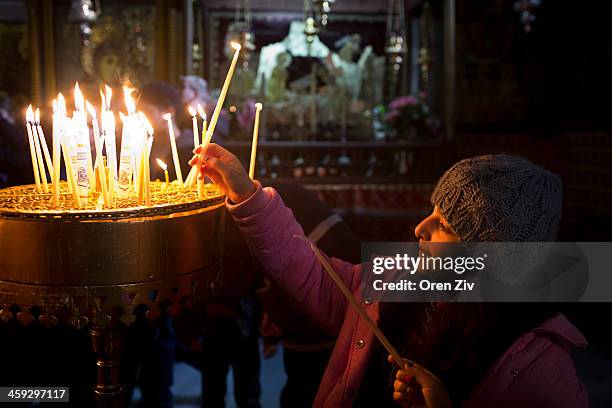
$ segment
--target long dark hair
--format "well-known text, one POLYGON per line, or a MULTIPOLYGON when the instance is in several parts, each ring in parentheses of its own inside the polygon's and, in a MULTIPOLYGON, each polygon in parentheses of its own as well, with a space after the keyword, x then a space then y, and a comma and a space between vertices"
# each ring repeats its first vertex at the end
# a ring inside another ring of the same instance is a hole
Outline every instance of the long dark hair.
MULTIPOLYGON (((554 315, 558 309, 554 304, 518 303, 381 303, 378 325, 404 357, 408 358, 428 368, 443 381, 454 403, 460 405, 465 402, 496 359, 522 334, 538 325, 554 315)), ((390 372, 390 380, 394 373, 390 372)))

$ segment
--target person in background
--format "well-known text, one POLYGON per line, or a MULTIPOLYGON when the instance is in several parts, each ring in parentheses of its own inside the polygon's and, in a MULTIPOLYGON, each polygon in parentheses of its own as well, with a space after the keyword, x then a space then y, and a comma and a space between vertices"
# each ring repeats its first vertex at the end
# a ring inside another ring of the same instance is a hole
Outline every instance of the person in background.
MULTIPOLYGON (((280 407, 285 408, 306 408, 312 406, 319 385, 335 344, 335 336, 320 325, 278 284, 266 279, 266 285, 258 290, 259 298, 265 313, 262 330, 264 337, 264 357, 271 355, 277 342, 282 341, 284 366, 287 378, 280 397, 280 407)), ((306 235, 330 256, 341 258, 358 264, 360 257, 360 241, 358 235, 354 234, 340 216, 324 203, 313 193, 296 183, 275 182, 270 185, 277 190, 302 226, 306 235)))
MULTIPOLYGON (((198 104, 202 106, 206 113, 209 124, 217 102, 211 95, 208 88, 208 82, 202 78, 194 75, 188 76, 182 76, 183 86, 181 92, 181 101, 184 106, 190 106, 197 108, 198 104)), ((229 117, 226 109, 222 109, 217 123, 215 129, 215 138, 223 139, 229 135, 230 131, 229 117)), ((226 107, 228 101, 225 99, 226 107)))
POLYGON ((192 154, 194 146, 193 135, 191 127, 180 129, 180 124, 187 120, 187 111, 181 100, 180 90, 168 83, 160 81, 154 81, 147 84, 140 89, 137 104, 138 108, 143 111, 155 130, 151 154, 151 178, 164 180, 163 170, 156 164, 155 159, 159 158, 167 164, 171 181, 177 177, 173 159, 167 120, 162 116, 166 113, 170 113, 172 117, 177 148, 183 179, 185 180, 191 168, 187 163, 192 154))
POLYGON ((10 186, 31 183, 35 182, 32 170, 29 148, 27 144, 27 137, 25 133, 25 123, 21 128, 12 113, 11 99, 6 94, 0 93, 0 188, 10 186))

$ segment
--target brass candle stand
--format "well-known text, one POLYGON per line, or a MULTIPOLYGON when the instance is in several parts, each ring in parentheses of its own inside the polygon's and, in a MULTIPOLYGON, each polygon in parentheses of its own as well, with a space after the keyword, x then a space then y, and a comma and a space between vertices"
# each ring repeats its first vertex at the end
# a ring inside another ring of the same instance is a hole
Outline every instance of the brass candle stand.
POLYGON ((98 407, 117 407, 123 404, 122 387, 119 374, 125 327, 132 322, 134 308, 141 304, 148 304, 153 315, 157 312, 160 304, 177 305, 186 299, 202 300, 220 283, 223 251, 224 196, 214 185, 207 185, 202 199, 198 198, 198 189, 184 190, 173 184, 166 187, 165 183, 151 182, 151 207, 137 207, 136 197, 115 201, 113 209, 102 209, 97 192, 90 195, 88 203, 77 211, 65 183, 61 184, 60 209, 52 208, 51 193, 40 193, 31 185, 0 189, 0 318, 5 321, 15 318, 27 326, 35 319, 47 328, 59 322, 68 322, 77 328, 88 328, 93 349, 97 356, 97 380, 95 391, 98 407), (42 314, 31 314, 32 307, 42 310, 42 314), (21 310, 16 317, 11 312, 16 306, 21 310))

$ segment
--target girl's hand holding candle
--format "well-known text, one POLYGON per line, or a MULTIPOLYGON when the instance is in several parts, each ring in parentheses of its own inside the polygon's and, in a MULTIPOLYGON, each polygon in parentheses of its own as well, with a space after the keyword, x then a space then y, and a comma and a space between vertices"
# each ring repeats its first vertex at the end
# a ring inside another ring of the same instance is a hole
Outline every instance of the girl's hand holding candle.
POLYGON ((249 178, 247 173, 236 156, 217 144, 211 143, 205 148, 201 146, 194 150, 195 156, 190 160, 189 164, 193 166, 200 166, 201 176, 205 175, 209 176, 216 185, 224 191, 227 196, 232 202, 237 204, 242 202, 249 198, 256 190, 256 184, 249 178))

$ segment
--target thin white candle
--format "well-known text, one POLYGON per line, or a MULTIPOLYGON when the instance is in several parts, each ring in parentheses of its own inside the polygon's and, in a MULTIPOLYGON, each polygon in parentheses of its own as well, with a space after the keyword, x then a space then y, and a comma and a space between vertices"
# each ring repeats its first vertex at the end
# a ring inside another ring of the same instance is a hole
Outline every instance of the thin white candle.
POLYGON ((106 171, 102 154, 104 144, 104 140, 100 136, 98 123, 94 107, 88 102, 86 102, 86 106, 92 118, 92 124, 94 136, 94 140, 96 151, 96 158, 94 166, 94 171, 97 171, 99 176, 101 186, 101 190, 104 206, 106 208, 110 208, 110 203, 108 191, 108 187, 106 177, 106 171))
POLYGON ((116 148, 115 117, 113 111, 111 111, 112 88, 105 86, 106 90, 106 96, 100 91, 103 109, 101 114, 102 128, 106 149, 107 165, 109 172, 108 183, 109 199, 113 204, 115 190, 118 183, 117 156, 116 148))
POLYGON ((210 143, 213 134, 229 87, 238 59, 241 45, 232 41, 231 45, 235 50, 235 52, 232 60, 227 74, 220 94, 208 128, 207 130, 205 139, 202 143, 205 148, 210 143))
MULTIPOLYGON (((207 116, 202 106, 199 103, 197 106, 198 115, 199 114, 203 121, 203 125, 201 135, 203 142, 207 131, 207 116)), ((196 180, 198 180, 198 166, 194 165, 191 169, 189 174, 186 180, 186 186, 192 186, 196 184, 196 180)))
POLYGON ((260 103, 256 103, 255 106, 256 110, 255 114, 255 118, 253 132, 253 136, 251 153, 250 162, 249 172, 249 176, 253 181, 254 175, 256 160, 256 155, 258 140, 259 125, 260 113, 264 106, 260 103))
POLYGON ((166 191, 169 185, 169 175, 167 170, 167 166, 163 161, 158 158, 156 160, 158 164, 162 169, 164 172, 165 179, 165 183, 162 187, 162 191, 166 191))
POLYGON ((39 142, 42 148, 42 149, 49 174, 52 182, 53 176, 52 178, 53 172, 53 167, 50 154, 48 148, 44 134, 43 129, 40 123, 40 111, 38 107, 35 112, 35 124, 39 139, 39 142))
POLYGON ((199 141, 197 117, 197 112, 192 106, 188 106, 188 111, 190 115, 192 118, 193 136, 194 140, 194 149, 198 147, 199 145, 199 141))
POLYGON ((150 150, 152 146, 152 141, 154 130, 152 126, 146 117, 142 112, 139 112, 139 117, 142 123, 143 127, 143 132, 144 144, 142 154, 142 158, 144 166, 143 171, 144 189, 145 205, 150 206, 151 204, 150 175, 150 150))
POLYGON ((52 180, 53 194, 53 205, 56 210, 59 206, 59 192, 60 170, 60 143, 59 138, 60 134, 59 128, 60 124, 58 114, 58 107, 57 102, 54 98, 53 103, 53 114, 52 119, 53 123, 52 138, 53 170, 52 180))
POLYGON ((170 140, 171 144, 173 159, 179 187, 183 187, 183 179, 180 164, 176 143, 174 130, 172 117, 171 113, 166 113, 162 116, 166 121, 167 119, 170 140))
POLYGON ((46 172, 44 166, 44 161, 42 152, 39 138, 35 123, 33 120, 31 123, 32 132, 34 143, 37 159, 39 169, 40 179, 42 184, 43 190, 46 194, 48 191, 48 182, 46 172))
POLYGON ((39 171, 37 158, 34 143, 31 124, 34 118, 32 107, 30 104, 26 112, 26 125, 28 137, 29 146, 35 182, 37 190, 41 190, 40 176, 39 171))

